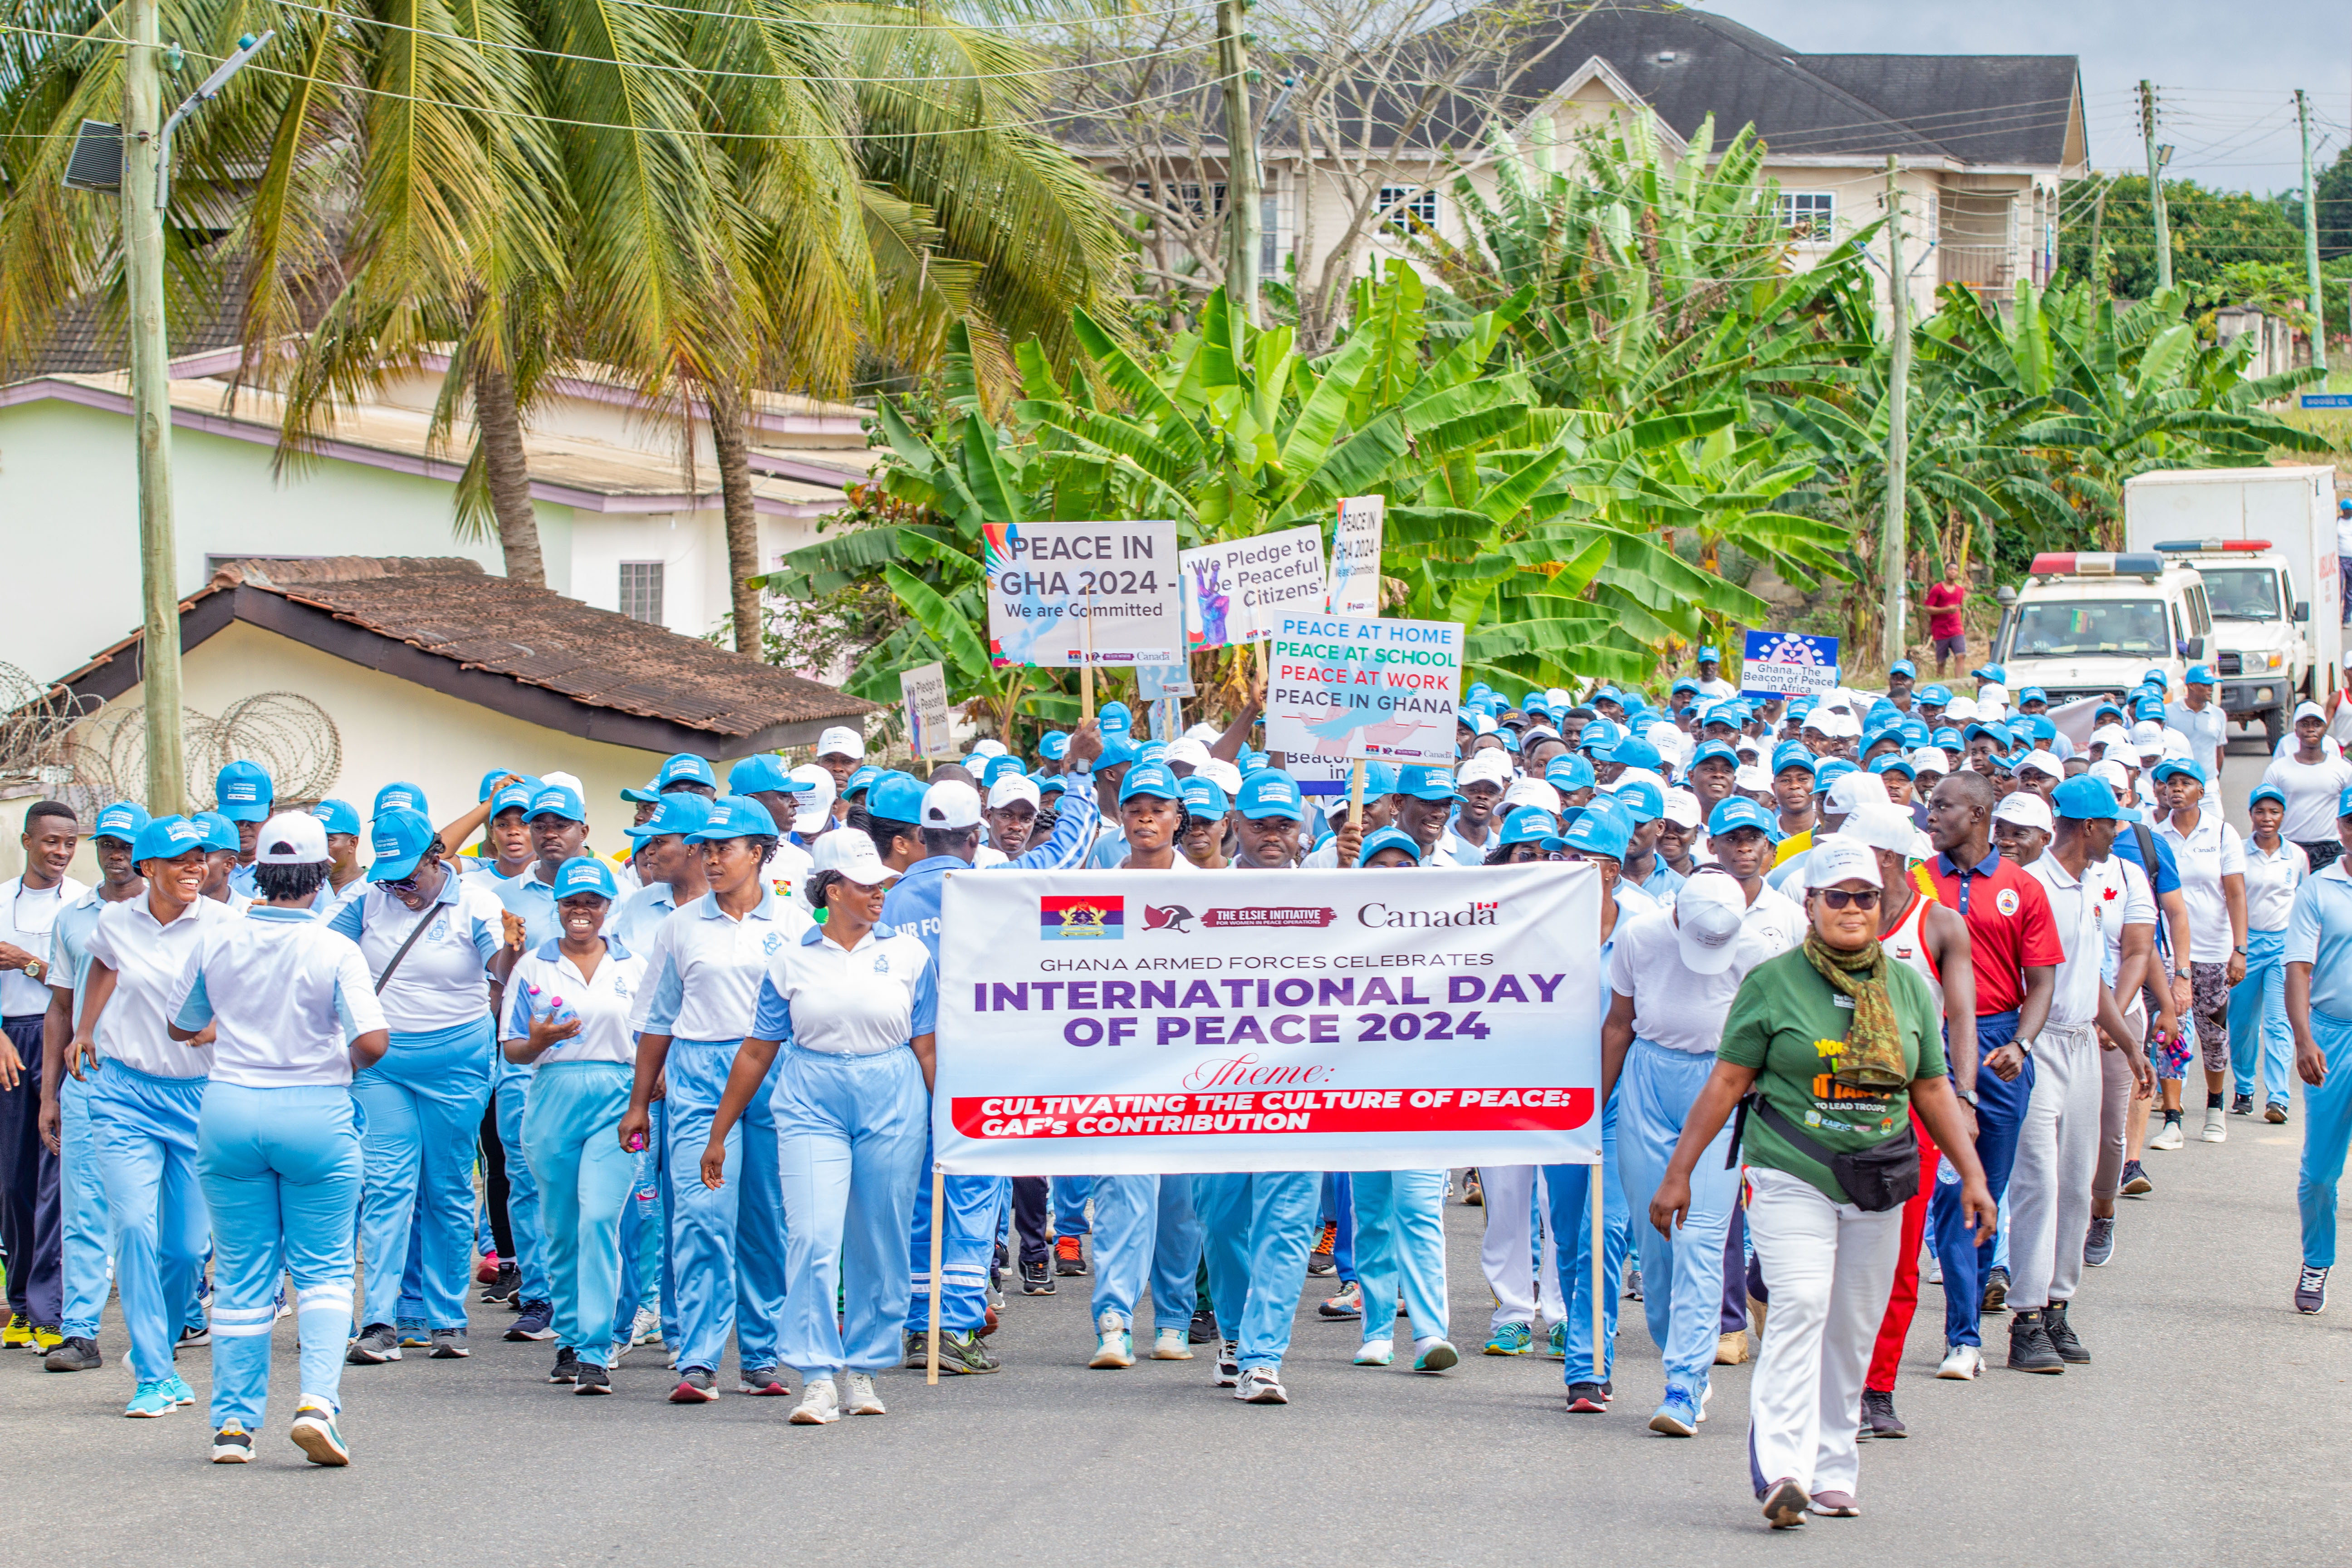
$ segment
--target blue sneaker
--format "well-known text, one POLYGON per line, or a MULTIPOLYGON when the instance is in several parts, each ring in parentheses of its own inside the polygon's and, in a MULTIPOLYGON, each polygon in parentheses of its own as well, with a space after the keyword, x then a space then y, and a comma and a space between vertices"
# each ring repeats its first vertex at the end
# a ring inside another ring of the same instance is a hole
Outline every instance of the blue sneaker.
POLYGON ((424 1348, 431 1345, 432 1340, 428 1325, 423 1318, 404 1317, 397 1320, 397 1343, 402 1348, 424 1348))
POLYGON ((179 1405, 171 1389, 172 1379, 142 1381, 137 1384, 134 1393, 124 1412, 127 1416, 133 1418, 153 1418, 173 1412, 179 1405))
POLYGON ((166 1379, 163 1385, 170 1394, 177 1405, 185 1406, 195 1404, 195 1396, 192 1388, 181 1376, 174 1373, 166 1379))
POLYGON ((524 1302, 520 1314, 503 1337, 509 1342, 520 1342, 549 1340, 554 1337, 551 1322, 552 1310, 551 1302, 541 1299, 524 1302))
POLYGON ((1566 1362, 1565 1323, 1554 1323, 1548 1331, 1546 1357, 1556 1362, 1566 1362))
POLYGON ((1532 1344, 1532 1331, 1529 1324, 1515 1321, 1507 1321, 1496 1326, 1486 1346, 1484 1354, 1501 1356, 1516 1356, 1527 1353, 1532 1344))
POLYGON ((1685 1437, 1695 1436, 1697 1424, 1702 1417, 1698 1402, 1687 1389, 1679 1384, 1672 1384, 1667 1388, 1664 1398, 1649 1422, 1649 1430, 1665 1435, 1685 1437))

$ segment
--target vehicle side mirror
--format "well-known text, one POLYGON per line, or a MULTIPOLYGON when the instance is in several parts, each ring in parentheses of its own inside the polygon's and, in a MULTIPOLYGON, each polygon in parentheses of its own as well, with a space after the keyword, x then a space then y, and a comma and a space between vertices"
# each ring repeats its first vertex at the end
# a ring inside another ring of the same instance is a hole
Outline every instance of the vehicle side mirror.
POLYGON ((2294 605, 2294 619, 2299 623, 2308 622, 2311 617, 2311 605, 2309 600, 2298 600, 2294 605))
POLYGON ((2196 659, 2203 658, 2205 639, 2201 637, 2195 637, 2180 640, 2179 644, 2179 656, 2186 658, 2196 659))

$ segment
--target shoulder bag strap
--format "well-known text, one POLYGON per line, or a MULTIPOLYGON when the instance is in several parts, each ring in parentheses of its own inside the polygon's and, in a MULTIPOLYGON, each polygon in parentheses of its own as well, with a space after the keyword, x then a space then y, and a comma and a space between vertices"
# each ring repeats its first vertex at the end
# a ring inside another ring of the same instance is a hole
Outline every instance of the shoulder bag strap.
POLYGON ((406 956, 442 910, 437 895, 435 900, 428 904, 403 943, 394 954, 374 984, 374 992, 380 994, 406 956))

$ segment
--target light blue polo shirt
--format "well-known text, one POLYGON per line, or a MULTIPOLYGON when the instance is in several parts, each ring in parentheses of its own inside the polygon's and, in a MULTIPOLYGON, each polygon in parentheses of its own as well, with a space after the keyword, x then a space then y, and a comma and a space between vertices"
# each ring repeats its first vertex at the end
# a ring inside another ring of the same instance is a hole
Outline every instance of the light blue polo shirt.
POLYGON ((2340 858, 2305 881, 2294 898, 2283 954, 2284 963, 2312 964, 2310 1005, 2339 1026, 2352 1027, 2352 875, 2340 858))

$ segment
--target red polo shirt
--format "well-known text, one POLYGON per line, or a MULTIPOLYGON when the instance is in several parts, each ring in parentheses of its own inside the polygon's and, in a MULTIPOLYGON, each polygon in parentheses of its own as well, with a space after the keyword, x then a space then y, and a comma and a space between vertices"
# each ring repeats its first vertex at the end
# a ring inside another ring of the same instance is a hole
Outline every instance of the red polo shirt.
POLYGON ((1964 872, 1946 855, 1938 854, 1927 867, 1939 901, 1963 914, 1970 938, 1979 1017, 2013 1010, 2022 1004, 2024 967, 2062 964, 2064 954, 2044 890, 2037 879, 1995 852, 1964 872))

